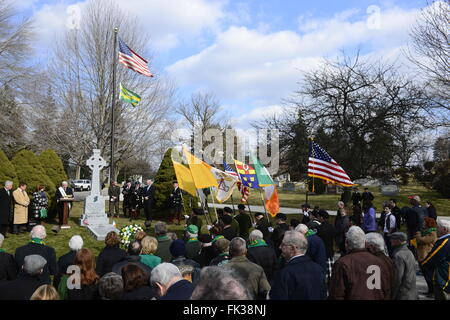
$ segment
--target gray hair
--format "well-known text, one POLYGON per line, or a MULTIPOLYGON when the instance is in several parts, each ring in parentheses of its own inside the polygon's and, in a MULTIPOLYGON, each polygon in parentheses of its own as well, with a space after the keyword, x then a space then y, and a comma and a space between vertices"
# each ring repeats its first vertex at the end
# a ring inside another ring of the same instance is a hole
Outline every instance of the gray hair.
POLYGON ((448 220, 442 219, 438 219, 437 221, 437 225, 447 230, 447 233, 450 233, 450 221, 448 220))
POLYGON ((300 224, 295 227, 295 231, 302 233, 304 235, 308 232, 309 228, 304 224, 300 224))
POLYGON ((239 277, 232 269, 213 266, 203 267, 200 274, 199 280, 191 296, 191 300, 250 300, 251 296, 250 294, 239 277))
POLYGON ((263 239, 263 233, 259 230, 254 230, 250 233, 249 238, 250 243, 252 241, 263 239))
POLYGON ((3 234, 0 233, 0 249, 2 247, 5 237, 4 238, 3 234))
POLYGON ((69 248, 73 251, 77 251, 81 249, 82 249, 84 243, 82 237, 79 235, 73 235, 69 241, 69 248))
POLYGON ((13 182, 9 180, 5 181, 5 185, 4 183, 5 187, 8 186, 13 185, 13 182))
POLYGON ((24 258, 24 261, 23 268, 26 273, 32 276, 38 275, 40 274, 47 263, 47 260, 41 256, 36 254, 32 254, 34 255, 29 255, 24 258))
POLYGON ((167 227, 166 223, 162 222, 163 221, 158 221, 155 225, 154 227, 156 236, 161 235, 166 235, 167 233, 167 227))
POLYGON ((41 225, 37 225, 35 226, 34 226, 30 233, 31 238, 45 239, 47 235, 46 232, 45 228, 41 225))
POLYGON ((186 275, 191 274, 191 276, 194 272, 194 267, 192 265, 188 265, 184 264, 182 265, 177 265, 178 268, 183 277, 186 275))
POLYGON ((99 281, 98 285, 98 289, 100 296, 102 300, 119 300, 122 298, 124 286, 123 284, 123 280, 121 276, 113 272, 109 272, 102 276, 99 281))
POLYGON ((68 185, 68 182, 66 181, 62 181, 61 185, 68 185))
POLYGON ((162 263, 158 265, 151 271, 151 282, 152 286, 156 286, 156 283, 159 283, 160 285, 167 286, 171 281, 173 278, 177 278, 182 279, 182 275, 180 271, 177 266, 171 263, 162 263))
POLYGON ((243 238, 239 237, 236 237, 232 239, 229 245, 229 254, 233 257, 245 255, 247 250, 246 246, 246 242, 243 238))
POLYGON ((365 235, 366 241, 366 243, 378 251, 375 252, 377 252, 381 251, 382 252, 386 255, 388 255, 386 245, 384 239, 382 235, 376 232, 371 232, 365 235))
POLYGON ((366 237, 364 232, 360 227, 356 226, 351 226, 346 234, 346 238, 347 250, 350 251, 354 249, 361 249, 365 248, 366 237))
POLYGON ((291 245, 297 249, 302 254, 306 253, 308 246, 308 241, 304 235, 300 232, 293 230, 289 230, 284 233, 284 237, 282 243, 286 245, 291 245))
POLYGON ((188 232, 187 230, 186 233, 189 237, 190 238, 194 238, 198 237, 198 234, 188 232))

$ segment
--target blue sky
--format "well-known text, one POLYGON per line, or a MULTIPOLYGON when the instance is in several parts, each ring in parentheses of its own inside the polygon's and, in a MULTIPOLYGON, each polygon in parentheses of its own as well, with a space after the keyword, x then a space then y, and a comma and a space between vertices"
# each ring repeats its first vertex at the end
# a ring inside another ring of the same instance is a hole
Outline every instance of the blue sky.
MULTIPOLYGON (((224 111, 233 118, 236 127, 247 128, 249 122, 283 110, 282 100, 290 95, 298 86, 303 71, 316 67, 323 57, 334 58, 342 49, 353 54, 359 47, 363 55, 373 58, 396 59, 405 66, 404 70, 410 70, 401 54, 409 40, 408 32, 420 9, 426 5, 426 0, 377 1, 371 0, 324 1, 288 0, 283 1, 265 0, 249 0, 245 1, 217 0, 115 0, 123 8, 131 8, 131 13, 136 15, 152 39, 148 46, 155 56, 150 68, 157 73, 166 75, 175 81, 180 91, 180 95, 186 97, 196 91, 213 92, 222 103, 224 111), (379 19, 372 13, 368 8, 379 10, 379 19)), ((50 0, 46 1, 26 0, 14 1, 26 16, 34 16, 38 34, 35 57, 44 65, 55 36, 64 30, 67 17, 67 6, 75 4, 81 5, 86 1, 50 0)))

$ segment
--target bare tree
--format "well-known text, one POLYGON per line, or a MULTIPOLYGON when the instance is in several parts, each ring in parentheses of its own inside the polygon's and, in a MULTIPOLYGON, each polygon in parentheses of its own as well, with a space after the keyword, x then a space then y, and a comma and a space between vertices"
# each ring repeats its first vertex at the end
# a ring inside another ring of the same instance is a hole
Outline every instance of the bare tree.
POLYGON ((439 1, 434 1, 428 6, 423 8, 417 22, 413 27, 410 33, 412 40, 411 46, 407 53, 409 59, 422 70, 427 80, 430 99, 434 102, 430 110, 435 117, 434 119, 442 125, 450 126, 450 69, 450 0, 441 0, 439 1))
MULTIPOLYGON (((160 141, 167 141, 170 125, 161 125, 168 122, 174 94, 173 85, 161 76, 148 78, 138 74, 122 65, 117 65, 117 78, 116 97, 112 97, 113 87, 112 83, 113 51, 114 28, 119 27, 119 36, 133 49, 146 57, 150 56, 146 46, 148 38, 139 26, 137 19, 120 10, 118 6, 111 1, 89 1, 83 9, 82 15, 83 19, 79 29, 67 29, 62 38, 56 41, 54 55, 48 68, 48 79, 54 95, 58 97, 56 115, 58 119, 56 125, 58 131, 50 134, 50 139, 60 154, 68 154, 73 162, 79 166, 83 166, 86 159, 91 153, 93 148, 98 148, 106 159, 110 156, 111 118, 112 98, 116 99, 115 121, 115 130, 116 152, 115 157, 116 175, 120 171, 120 167, 129 159, 137 155, 147 155, 159 151, 160 141), (118 100, 119 82, 129 89, 139 94, 143 100, 135 107, 118 100)), ((48 105, 44 97, 37 97, 35 101, 42 101, 48 105)))

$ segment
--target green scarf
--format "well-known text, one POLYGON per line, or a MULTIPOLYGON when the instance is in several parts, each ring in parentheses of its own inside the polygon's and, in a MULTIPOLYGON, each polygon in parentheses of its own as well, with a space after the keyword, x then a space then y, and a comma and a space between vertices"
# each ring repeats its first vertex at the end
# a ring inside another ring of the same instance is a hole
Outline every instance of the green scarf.
POLYGON ((224 236, 222 235, 217 235, 217 237, 216 235, 212 241, 212 243, 213 243, 218 240, 222 238, 224 238, 224 236))
POLYGON ((310 229, 309 229, 306 234, 306 237, 308 237, 312 235, 316 234, 316 232, 310 229))
POLYGON ((230 254, 227 252, 226 252, 219 254, 220 257, 224 256, 228 256, 230 254))
POLYGON ((266 240, 261 239, 257 239, 255 240, 250 242, 249 247, 250 248, 263 246, 267 246, 266 242, 264 241, 266 240))
POLYGON ((164 236, 158 236, 156 237, 158 241, 163 240, 169 240, 168 236, 166 235, 162 235, 164 236))
POLYGON ((195 238, 190 238, 187 242, 187 243, 198 242, 199 241, 198 238, 194 237, 195 238))
POLYGON ((45 245, 44 241, 42 239, 36 238, 32 238, 30 242, 31 243, 39 244, 41 245, 45 245))
POLYGON ((4 249, 0 249, 0 253, 5 252, 5 250, 4 249))
POLYGON ((425 236, 431 233, 433 233, 431 232, 438 230, 435 228, 429 228, 427 229, 426 229, 422 231, 421 232, 421 236, 425 236))

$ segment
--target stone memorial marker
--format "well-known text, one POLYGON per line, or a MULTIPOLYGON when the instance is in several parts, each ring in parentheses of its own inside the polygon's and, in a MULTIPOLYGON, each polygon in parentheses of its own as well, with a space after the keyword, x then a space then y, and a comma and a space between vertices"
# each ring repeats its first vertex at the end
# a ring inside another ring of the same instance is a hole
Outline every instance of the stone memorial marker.
POLYGON ((295 185, 295 183, 291 182, 285 182, 283 185, 282 190, 285 191, 294 191, 296 190, 295 185))
POLYGON ((388 183, 390 184, 385 184, 380 186, 380 191, 382 195, 387 196, 397 196, 400 190, 399 189, 398 185, 394 183, 388 183))
POLYGON ((92 171, 91 188, 90 195, 85 198, 84 213, 80 219, 81 226, 86 226, 97 240, 104 240, 108 232, 113 231, 119 232, 113 225, 109 223, 109 219, 105 211, 105 202, 104 198, 101 194, 100 183, 100 170, 107 165, 106 161, 100 156, 100 149, 93 149, 94 154, 88 159, 86 163, 92 171))

